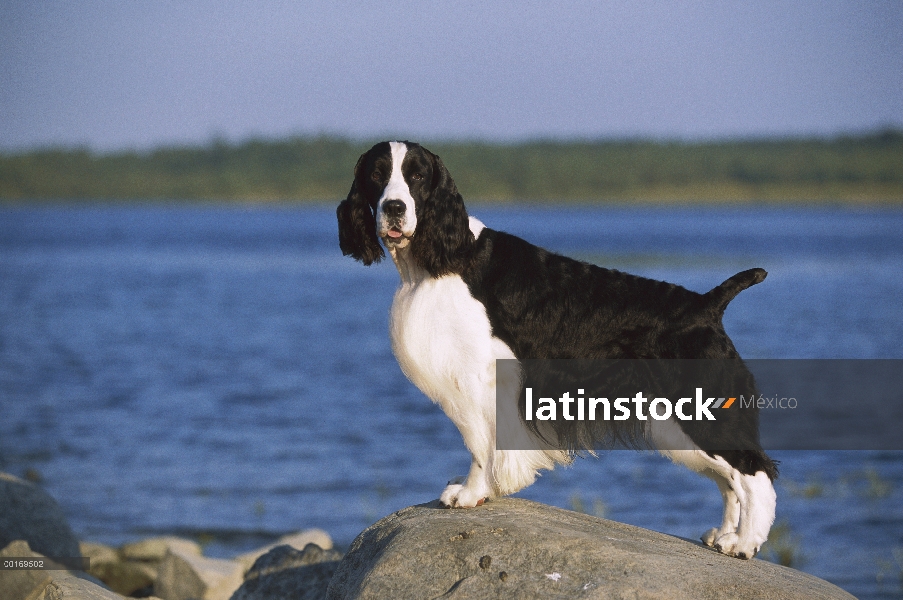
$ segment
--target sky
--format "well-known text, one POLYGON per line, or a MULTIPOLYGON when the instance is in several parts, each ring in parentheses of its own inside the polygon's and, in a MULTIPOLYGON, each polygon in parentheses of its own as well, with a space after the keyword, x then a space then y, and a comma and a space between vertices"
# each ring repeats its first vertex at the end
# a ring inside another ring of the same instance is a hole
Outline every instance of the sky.
POLYGON ((697 139, 854 134, 903 125, 903 3, 899 0, 684 1, 680 0, 566 2, 562 1, 500 0, 330 2, 205 0, 135 2, 118 0, 0 0, 0 151, 15 151, 51 146, 85 146, 97 152, 165 146, 321 134, 367 139, 518 141, 537 138, 570 139, 624 138, 697 139))

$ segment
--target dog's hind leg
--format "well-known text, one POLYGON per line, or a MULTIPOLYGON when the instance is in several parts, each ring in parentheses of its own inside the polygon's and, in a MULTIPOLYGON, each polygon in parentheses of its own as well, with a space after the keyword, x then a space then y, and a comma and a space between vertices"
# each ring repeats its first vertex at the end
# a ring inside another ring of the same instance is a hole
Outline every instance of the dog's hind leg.
MULTIPOLYGON (((651 432, 653 441, 659 452, 673 461, 715 481, 725 502, 721 527, 711 529, 702 536, 702 541, 725 554, 743 559, 750 559, 756 555, 767 538, 775 517, 776 497, 770 476, 763 469, 751 474, 744 474, 728 462, 724 457, 702 451, 683 432, 677 424, 669 420, 654 423, 651 432)), ((774 466, 764 453, 754 453, 752 458, 765 459, 751 462, 774 466)))
POLYGON ((713 479, 717 485, 721 494, 724 505, 722 522, 720 527, 711 529, 700 538, 705 545, 712 547, 717 539, 726 534, 736 532, 740 518, 740 504, 738 499, 732 488, 726 480, 717 474, 713 479))
POLYGON ((736 532, 723 534, 714 541, 714 547, 722 553, 745 559, 749 559, 756 555, 767 538, 775 517, 776 495, 771 480, 765 472, 760 471, 752 475, 743 474, 735 469, 732 481, 738 482, 743 494, 738 493, 738 498, 742 498, 740 502, 740 521, 736 532))
POLYGON ((721 527, 711 529, 702 536, 702 541, 722 553, 743 559, 750 559, 756 555, 766 540, 775 516, 776 496, 771 480, 765 472, 760 471, 752 475, 743 474, 718 455, 713 456, 701 450, 661 451, 672 460, 714 480, 720 489, 724 505, 721 527))

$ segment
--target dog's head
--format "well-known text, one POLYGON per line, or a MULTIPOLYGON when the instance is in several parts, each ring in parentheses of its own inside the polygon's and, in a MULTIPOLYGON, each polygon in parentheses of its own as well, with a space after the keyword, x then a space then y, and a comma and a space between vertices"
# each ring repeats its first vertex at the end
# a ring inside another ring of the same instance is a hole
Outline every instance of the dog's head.
POLYGON ((342 251, 367 265, 380 261, 385 255, 379 240, 391 251, 408 248, 419 265, 435 277, 461 271, 473 245, 474 238, 468 226, 468 217, 461 197, 450 175, 440 159, 420 145, 408 142, 383 142, 377 144, 361 156, 355 168, 354 181, 348 196, 338 207, 339 238, 342 251))

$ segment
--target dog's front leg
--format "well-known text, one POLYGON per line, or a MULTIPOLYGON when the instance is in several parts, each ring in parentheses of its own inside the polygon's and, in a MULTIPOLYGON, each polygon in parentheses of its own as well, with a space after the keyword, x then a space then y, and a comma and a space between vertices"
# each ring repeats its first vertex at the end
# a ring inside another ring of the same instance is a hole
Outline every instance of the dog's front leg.
POLYGON ((450 481, 440 497, 440 503, 452 508, 469 508, 481 505, 488 498, 494 495, 492 483, 492 462, 495 454, 494 421, 493 415, 484 414, 470 414, 468 419, 464 420, 453 419, 460 432, 471 455, 471 466, 467 477, 457 477, 450 481))
POLYGON ((470 471, 467 477, 457 477, 450 481, 440 497, 440 501, 443 505, 453 508, 470 508, 481 505, 491 496, 491 489, 487 482, 487 476, 488 468, 475 458, 473 456, 470 471))

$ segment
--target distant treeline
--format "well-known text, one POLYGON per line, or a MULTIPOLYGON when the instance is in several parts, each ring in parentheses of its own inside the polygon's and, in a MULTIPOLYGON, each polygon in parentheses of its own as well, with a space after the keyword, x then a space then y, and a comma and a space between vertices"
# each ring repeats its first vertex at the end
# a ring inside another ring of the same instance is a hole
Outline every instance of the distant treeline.
MULTIPOLYGON (((903 202, 903 132, 892 130, 873 134, 825 139, 789 139, 701 142, 611 141, 532 141, 519 143, 449 142, 424 143, 431 150, 441 156, 466 199, 489 201, 826 201, 903 202)), ((215 142, 203 147, 164 148, 146 152, 118 152, 101 154, 79 149, 50 149, 0 155, 0 198, 7 200, 151 199, 272 200, 338 200, 349 192, 354 164, 371 143, 328 137, 301 137, 282 140, 253 140, 235 144, 215 142)))

